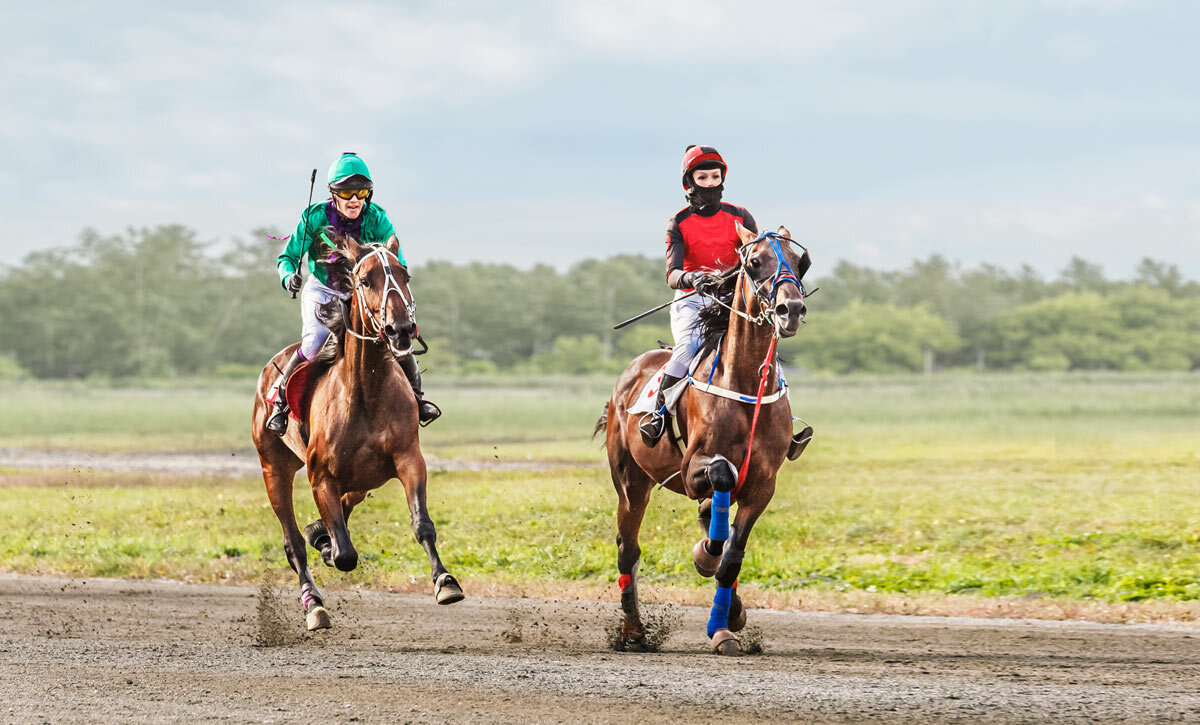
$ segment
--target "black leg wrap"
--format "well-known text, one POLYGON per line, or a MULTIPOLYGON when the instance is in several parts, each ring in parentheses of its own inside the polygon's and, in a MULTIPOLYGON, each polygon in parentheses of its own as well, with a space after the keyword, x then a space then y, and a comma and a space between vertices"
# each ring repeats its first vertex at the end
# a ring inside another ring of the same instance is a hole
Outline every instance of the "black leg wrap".
POLYGON ((731 541, 731 545, 726 548, 716 575, 716 579, 719 586, 726 587, 732 587, 738 578, 743 561, 744 555, 744 551, 733 546, 731 541))

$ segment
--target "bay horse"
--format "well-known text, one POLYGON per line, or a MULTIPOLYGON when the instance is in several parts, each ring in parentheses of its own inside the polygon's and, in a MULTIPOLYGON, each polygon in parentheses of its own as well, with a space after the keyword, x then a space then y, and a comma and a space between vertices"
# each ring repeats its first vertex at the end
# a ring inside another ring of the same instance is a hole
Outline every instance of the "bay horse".
MULTIPOLYGON (((266 401, 281 366, 298 345, 292 344, 274 356, 259 376, 251 423, 269 500, 283 530, 285 556, 299 579, 301 600, 308 630, 330 627, 330 617, 308 568, 306 542, 319 552, 324 563, 346 572, 357 567, 358 555, 351 541, 346 521, 357 504, 393 477, 404 485, 412 530, 427 553, 431 566, 436 602, 447 605, 464 599, 460 585, 446 570, 436 549, 436 530, 426 508, 427 467, 419 444, 417 398, 395 359, 412 354, 417 331, 407 269, 398 260, 395 236, 385 245, 361 245, 346 236, 334 238, 335 249, 325 261, 330 287, 350 296, 348 302, 336 299, 322 307, 319 316, 332 333, 321 354, 310 364, 329 368, 309 387, 308 401, 297 400, 290 410, 294 420, 282 438, 264 428, 274 403, 266 401), (305 466, 320 517, 300 532, 293 509, 293 480, 300 467, 305 466)), ((300 368, 292 377, 313 371, 300 368)))
POLYGON ((742 649, 736 633, 746 624, 745 609, 735 589, 750 531, 773 497, 777 473, 786 458, 797 458, 813 434, 810 427, 793 437, 790 405, 774 352, 778 339, 794 336, 807 313, 802 279, 811 264, 807 251, 797 254, 786 228, 757 236, 737 224, 739 264, 722 274, 724 288, 733 287, 730 305, 710 305, 701 315, 705 341, 694 367, 697 376, 687 378, 674 415, 680 434, 664 434, 673 442, 648 448, 639 434, 639 414, 630 412, 653 376, 659 375, 671 354, 665 350, 650 351, 636 358, 620 377, 595 430, 606 429, 606 450, 617 498, 617 559, 623 616, 620 637, 633 649, 645 643, 646 632, 639 613, 637 580, 640 557, 639 532, 647 504, 656 485, 699 501, 699 524, 707 534, 692 550, 697 572, 706 577, 716 576, 718 586, 706 631, 714 652, 737 655, 742 649), (731 504, 738 504, 731 531, 728 523, 731 504))

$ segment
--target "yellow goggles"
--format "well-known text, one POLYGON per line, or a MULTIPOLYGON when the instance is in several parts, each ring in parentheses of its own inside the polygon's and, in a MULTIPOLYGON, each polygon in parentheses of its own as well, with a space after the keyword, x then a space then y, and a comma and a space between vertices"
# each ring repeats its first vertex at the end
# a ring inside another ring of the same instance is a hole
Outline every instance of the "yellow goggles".
POLYGON ((372 193, 367 189, 360 189, 356 190, 334 190, 333 193, 340 198, 345 200, 349 200, 353 198, 364 199, 372 193))

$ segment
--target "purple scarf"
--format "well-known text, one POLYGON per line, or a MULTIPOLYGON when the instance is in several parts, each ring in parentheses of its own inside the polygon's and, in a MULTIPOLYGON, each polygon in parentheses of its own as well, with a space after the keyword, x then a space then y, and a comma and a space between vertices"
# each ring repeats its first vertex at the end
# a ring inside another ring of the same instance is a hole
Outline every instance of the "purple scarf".
POLYGON ((357 241, 361 240, 362 224, 367 212, 368 205, 364 204, 362 213, 355 220, 348 219, 339 214, 332 199, 325 204, 325 213, 329 226, 339 234, 349 236, 357 241))

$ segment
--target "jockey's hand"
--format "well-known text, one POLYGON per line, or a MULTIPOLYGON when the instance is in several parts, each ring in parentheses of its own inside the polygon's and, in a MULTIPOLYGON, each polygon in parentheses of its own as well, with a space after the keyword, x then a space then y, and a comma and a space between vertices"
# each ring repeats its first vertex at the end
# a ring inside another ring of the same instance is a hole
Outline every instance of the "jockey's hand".
POLYGON ((715 293, 719 283, 718 279, 714 276, 701 271, 693 271, 685 274, 682 280, 681 280, 686 287, 694 288, 702 294, 710 294, 715 293))
POLYGON ((286 279, 284 285, 286 290, 294 294, 298 293, 302 287, 302 278, 300 273, 296 272, 286 279))

